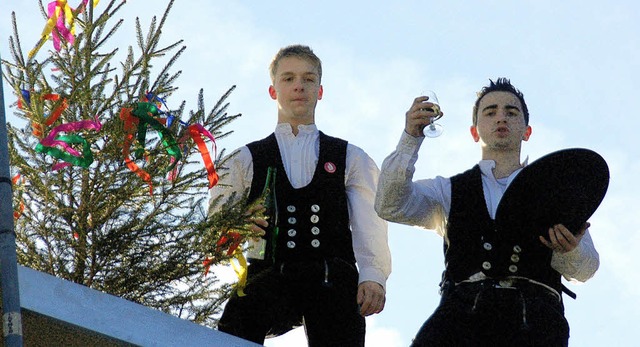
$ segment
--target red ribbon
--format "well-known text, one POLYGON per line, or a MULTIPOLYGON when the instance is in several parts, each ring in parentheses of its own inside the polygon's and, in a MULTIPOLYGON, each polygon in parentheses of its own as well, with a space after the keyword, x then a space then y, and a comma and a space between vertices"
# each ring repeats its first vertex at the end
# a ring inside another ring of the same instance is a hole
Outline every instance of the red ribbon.
POLYGON ((216 144, 213 135, 200 124, 193 124, 188 127, 189 133, 191 137, 197 145, 203 159, 205 167, 207 171, 208 175, 209 184, 208 188, 210 189, 218 183, 219 177, 217 173, 209 151, 208 150, 206 144, 204 143, 203 136, 209 137, 213 143, 214 157, 217 150, 216 144))
MULTIPOLYGON (((32 133, 33 135, 39 138, 42 138, 44 131, 44 126, 48 127, 55 123, 66 109, 68 108, 68 104, 66 98, 62 98, 62 101, 57 104, 53 111, 46 120, 44 125, 34 120, 31 121, 32 133)), ((23 98, 29 108, 30 104, 31 98, 30 92, 26 90, 22 90, 22 98, 18 98, 18 107, 21 109, 26 109, 25 105, 21 102, 23 98)), ((56 94, 41 94, 41 100, 46 101, 48 100, 56 102, 60 100, 60 95, 56 94)))
POLYGON ((226 256, 231 256, 239 246, 242 240, 242 238, 240 234, 236 232, 229 232, 224 235, 220 237, 216 244, 216 253, 222 253, 225 248, 227 248, 226 256))
POLYGON ((122 108, 121 110, 120 117, 124 122, 125 139, 123 149, 123 154, 126 166, 133 172, 137 174, 141 179, 149 185, 150 189, 150 195, 153 195, 153 187, 150 174, 141 168, 131 159, 130 152, 130 148, 134 141, 135 136, 139 123, 139 119, 131 114, 132 108, 122 108))
POLYGON ((211 264, 212 266, 213 260, 213 259, 207 256, 203 262, 203 266, 205 270, 204 272, 204 276, 206 276, 209 272, 211 264))
MULTIPOLYGON (((226 256, 230 257, 234 254, 242 242, 242 238, 240 234, 236 232, 227 232, 226 234, 221 236, 219 240, 216 243, 215 254, 225 253, 224 250, 226 248, 226 256)), ((205 270, 204 275, 207 275, 212 264, 214 259, 209 257, 206 257, 203 264, 205 270)))
MULTIPOLYGON (((50 126, 60 117, 62 113, 68 106, 66 98, 63 98, 61 103, 56 107, 52 113, 47 119, 45 123, 46 126, 50 126)), ((42 100, 47 100, 58 101, 61 97, 57 94, 45 94, 42 96, 42 100)))

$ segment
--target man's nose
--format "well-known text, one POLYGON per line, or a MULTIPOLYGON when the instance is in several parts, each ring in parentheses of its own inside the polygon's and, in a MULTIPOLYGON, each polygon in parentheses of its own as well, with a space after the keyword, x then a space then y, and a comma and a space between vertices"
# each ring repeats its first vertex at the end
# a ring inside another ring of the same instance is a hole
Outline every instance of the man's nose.
POLYGON ((506 122, 507 118, 508 118, 508 114, 506 110, 498 110, 497 114, 496 115, 496 121, 499 122, 506 122))

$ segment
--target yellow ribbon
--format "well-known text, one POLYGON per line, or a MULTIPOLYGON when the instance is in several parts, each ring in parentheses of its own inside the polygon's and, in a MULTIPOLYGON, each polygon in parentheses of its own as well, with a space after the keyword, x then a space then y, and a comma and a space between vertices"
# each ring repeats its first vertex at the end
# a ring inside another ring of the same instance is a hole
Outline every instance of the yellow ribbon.
POLYGON ((230 262, 239 280, 236 286, 237 292, 239 297, 247 296, 244 292, 244 288, 246 287, 247 277, 248 264, 240 246, 234 251, 234 255, 230 262), (237 260, 237 265, 236 263, 234 260, 237 260))

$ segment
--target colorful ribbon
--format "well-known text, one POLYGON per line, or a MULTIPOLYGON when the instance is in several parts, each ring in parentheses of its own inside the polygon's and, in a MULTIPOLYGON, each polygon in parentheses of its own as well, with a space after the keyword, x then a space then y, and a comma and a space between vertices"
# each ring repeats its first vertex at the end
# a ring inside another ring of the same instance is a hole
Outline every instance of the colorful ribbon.
MULTIPOLYGON (((177 165, 175 165, 172 171, 168 173, 168 177, 167 177, 169 180, 174 181, 178 176, 179 166, 177 165)), ((188 154, 188 147, 182 144, 183 142, 182 138, 180 141, 183 152, 183 156, 187 156, 188 154)), ((174 160, 175 162, 174 158, 171 158, 172 162, 172 164, 174 160)))
POLYGON ((89 142, 79 135, 72 134, 62 135, 57 134, 61 132, 69 133, 76 132, 83 130, 91 130, 100 131, 102 125, 97 118, 94 120, 86 120, 63 124, 56 127, 44 138, 40 142, 35 149, 38 152, 48 154, 65 162, 63 163, 58 163, 53 166, 52 170, 58 170, 67 166, 74 165, 86 168, 90 166, 93 161, 93 156, 89 142), (77 145, 81 144, 83 149, 81 153, 74 149, 71 145, 77 145), (61 146, 62 149, 56 148, 61 146))
MULTIPOLYGON (((219 240, 216 243, 215 254, 220 254, 224 252, 224 249, 227 249, 226 256, 230 257, 230 262, 238 278, 238 282, 236 285, 238 296, 245 296, 244 289, 246 287, 248 267, 248 263, 239 244, 242 242, 242 238, 240 234, 236 232, 229 232, 225 235, 221 236, 219 240)), ((203 266, 205 267, 205 277, 208 273, 213 262, 213 259, 207 256, 203 262, 203 266)))
POLYGON ((236 232, 229 232, 225 235, 221 236, 219 240, 217 241, 215 250, 216 254, 221 254, 226 247, 227 250, 226 255, 231 256, 236 250, 240 245, 242 238, 240 234, 236 232))
MULTIPOLYGON (((181 138, 179 142, 183 148, 184 156, 186 156, 188 152, 188 148, 185 143, 189 137, 195 142, 202 157, 207 173, 209 184, 208 188, 210 189, 218 183, 219 178, 209 151, 204 141, 203 136, 205 136, 213 142, 212 148, 214 152, 214 157, 215 157, 217 150, 215 139, 211 133, 200 124, 188 125, 186 134, 181 138)), ((171 180, 176 180, 178 173, 178 168, 176 165, 168 177, 171 180)), ((183 125, 186 123, 179 122, 183 125)))
MULTIPOLYGON (((60 101, 60 95, 56 94, 44 94, 40 96, 42 101, 54 101, 56 106, 53 108, 53 112, 48 116, 45 122, 44 126, 51 126, 62 114, 68 107, 68 104, 66 98, 62 98, 62 101, 60 101)), ((21 90, 22 98, 18 98, 18 108, 25 110, 31 105, 31 93, 27 90, 23 89, 21 90), (22 102, 23 98, 27 104, 25 108, 25 106, 22 102)), ((33 135, 40 138, 44 135, 44 129, 43 124, 32 119, 31 126, 33 135)))
POLYGON ((25 89, 21 89, 21 94, 22 98, 18 98, 18 108, 23 109, 25 109, 24 104, 23 106, 22 100, 24 99, 27 105, 27 107, 30 106, 31 98, 30 92, 29 91, 25 89))
POLYGON ((136 151, 136 156, 141 157, 144 152, 144 148, 142 147, 146 142, 147 124, 157 131, 161 141, 167 152, 171 156, 175 159, 166 171, 170 172, 173 168, 182 157, 181 149, 172 134, 163 123, 167 121, 164 119, 157 119, 155 118, 159 113, 157 106, 148 102, 144 102, 140 103, 137 103, 135 108, 130 112, 139 119, 137 138, 139 147, 136 151))
POLYGON ((202 157, 206 169, 208 174, 208 178, 209 184, 208 188, 210 189, 218 183, 219 177, 217 173, 213 162, 211 156, 203 139, 203 135, 204 136, 208 137, 213 143, 212 147, 214 151, 214 158, 217 150, 215 139, 211 133, 200 124, 193 124, 188 127, 188 132, 193 140, 197 145, 202 157))
POLYGON ((74 42, 75 28, 73 22, 73 12, 66 0, 56 0, 48 3, 48 19, 41 35, 41 39, 38 44, 33 50, 29 52, 29 58, 33 57, 40 49, 53 33, 54 48, 58 51, 61 49, 60 36, 64 37, 67 42, 72 43, 74 42), (65 18, 70 27, 68 29, 65 24, 65 18))
MULTIPOLYGON (((62 100, 47 119, 45 122, 45 126, 50 126, 60 117, 62 113, 68 106, 66 98, 63 98, 62 100)), ((57 94, 45 94, 42 96, 42 100, 47 100, 58 101, 61 97, 57 94)))
MULTIPOLYGON (((75 37, 75 28, 73 10, 68 4, 66 0, 56 0, 48 3, 48 19, 41 35, 41 38, 37 46, 28 53, 29 58, 33 57, 41 48, 51 35, 53 38, 54 48, 59 52, 61 48, 61 38, 64 38, 68 43, 73 44, 75 37), (66 23, 70 26, 67 28, 66 23)), ((97 6, 99 0, 93 0, 93 7, 97 6)), ((86 6, 89 0, 83 0, 81 5, 86 6)))
MULTIPOLYGON (((83 0, 81 11, 82 12, 88 3, 88 0, 83 0)), ((98 4, 100 0, 94 0, 93 3, 93 7, 95 8, 98 4)))
POLYGON ((147 172, 139 168, 130 157, 130 147, 133 143, 134 135, 137 130, 137 147, 135 151, 136 158, 141 158, 145 152, 143 147, 146 142, 147 127, 149 126, 158 132, 161 141, 168 154, 172 157, 170 164, 166 171, 170 173, 182 157, 181 149, 174 137, 167 127, 165 127, 166 119, 157 119, 154 117, 160 114, 158 107, 153 103, 149 102, 140 102, 135 104, 135 108, 122 108, 120 117, 125 123, 125 130, 126 134, 123 152, 126 164, 129 169, 137 174, 150 185, 151 195, 152 193, 151 177, 147 172))
MULTIPOLYGON (((53 101, 55 106, 52 113, 48 116, 43 124, 39 122, 33 116, 31 122, 32 134, 37 137, 42 139, 35 149, 38 152, 50 155, 57 159, 61 159, 65 163, 55 163, 52 169, 57 170, 72 165, 87 167, 93 162, 93 156, 88 142, 79 135, 58 135, 58 133, 63 132, 69 133, 87 129, 99 131, 101 127, 101 123, 97 120, 87 120, 59 125, 53 129, 47 136, 43 138, 45 127, 49 127, 54 124, 68 107, 67 98, 62 98, 57 94, 49 94, 40 95, 41 101, 53 101), (74 149, 73 145, 82 145, 83 151, 81 153, 74 149)), ((31 94, 28 90, 21 89, 21 97, 18 101, 18 107, 22 109, 26 109, 31 106, 31 94), (22 99, 27 104, 23 104, 22 99)))
POLYGON ((152 93, 147 92, 142 102, 136 103, 134 108, 123 108, 119 116, 125 123, 125 137, 123 153, 127 167, 138 175, 150 185, 151 194, 154 194, 150 175, 138 166, 130 156, 130 148, 136 139, 135 157, 140 158, 144 156, 147 130, 149 126, 158 132, 161 141, 168 154, 171 156, 170 163, 167 169, 169 179, 175 179, 177 175, 177 166, 183 155, 182 151, 188 154, 188 149, 184 144, 189 136, 195 142, 203 159, 207 173, 210 189, 218 183, 219 178, 209 151, 204 141, 204 136, 212 140, 213 144, 214 157, 217 150, 214 136, 200 124, 187 125, 180 120, 180 124, 187 127, 187 132, 178 143, 168 128, 176 118, 168 112, 163 112, 159 108, 163 105, 168 109, 164 100, 152 93), (162 114, 166 114, 168 118, 156 118, 162 114))
POLYGON ((132 115, 132 108, 124 108, 121 110, 120 117, 124 123, 125 139, 123 149, 123 154, 126 166, 133 172, 137 174, 141 179, 149 185, 150 189, 150 194, 153 195, 153 187, 150 174, 138 166, 130 157, 130 148, 135 137, 135 133, 138 127, 140 120, 132 115))
POLYGON ((246 287, 248 268, 248 264, 246 259, 241 249, 239 247, 234 253, 234 257, 230 261, 233 268, 235 272, 238 277, 238 282, 236 286, 238 296, 241 297, 246 296, 246 293, 244 293, 244 288, 246 287), (238 263, 234 262, 235 259, 238 263))
POLYGON ((210 268, 213 262, 213 258, 211 258, 207 256, 203 262, 204 272, 204 276, 208 275, 210 268))
POLYGON ((169 110, 169 109, 164 99, 148 91, 145 95, 146 102, 148 102, 155 103, 158 109, 158 113, 161 114, 167 114, 167 118, 166 123, 167 128, 171 127, 172 124, 175 117, 171 114, 167 112, 160 111, 161 105, 164 105, 167 110, 169 110))

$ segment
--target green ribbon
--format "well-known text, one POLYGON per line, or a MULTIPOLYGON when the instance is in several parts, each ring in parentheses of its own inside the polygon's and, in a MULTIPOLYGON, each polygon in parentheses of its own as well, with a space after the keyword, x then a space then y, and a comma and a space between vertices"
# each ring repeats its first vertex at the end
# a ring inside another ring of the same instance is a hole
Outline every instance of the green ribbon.
POLYGON ((179 146, 175 138, 168 128, 154 117, 159 115, 160 113, 156 105, 148 102, 141 102, 136 104, 135 108, 131 112, 133 115, 140 119, 137 136, 138 147, 135 152, 136 158, 141 158, 144 153, 144 145, 146 142, 147 124, 148 125, 158 132, 161 141, 168 154, 175 158, 166 171, 167 172, 171 171, 182 157, 182 154, 179 146))
POLYGON ((89 142, 87 141, 79 135, 69 134, 71 135, 62 135, 56 136, 56 140, 64 142, 70 145, 75 144, 82 144, 83 149, 82 152, 83 156, 77 156, 73 155, 67 151, 55 147, 45 146, 39 143, 36 145, 35 150, 40 153, 44 153, 61 160, 87 169, 93 161, 93 155, 91 151, 89 142))

